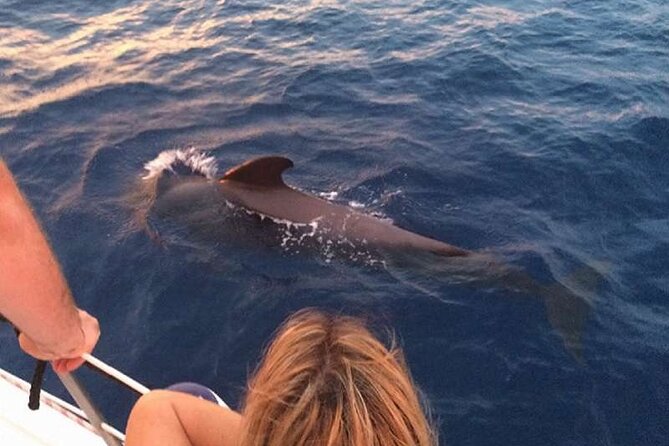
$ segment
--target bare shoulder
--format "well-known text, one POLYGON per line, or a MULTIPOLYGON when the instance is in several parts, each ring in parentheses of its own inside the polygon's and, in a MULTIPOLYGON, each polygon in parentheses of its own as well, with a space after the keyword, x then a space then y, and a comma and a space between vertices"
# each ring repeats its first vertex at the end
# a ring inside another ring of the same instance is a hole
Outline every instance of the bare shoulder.
POLYGON ((127 446, 143 444, 164 444, 190 446, 231 446, 237 444, 241 421, 241 417, 238 413, 201 399, 182 393, 163 390, 157 390, 141 397, 134 407, 130 416, 127 429, 127 446))

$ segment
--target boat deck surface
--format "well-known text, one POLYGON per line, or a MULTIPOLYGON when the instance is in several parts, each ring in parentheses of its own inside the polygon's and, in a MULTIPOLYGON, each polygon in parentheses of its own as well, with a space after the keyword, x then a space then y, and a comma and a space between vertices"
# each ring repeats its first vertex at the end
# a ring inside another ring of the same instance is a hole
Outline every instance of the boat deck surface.
POLYGON ((48 393, 43 390, 41 396, 41 408, 34 412, 27 407, 30 384, 0 368, 0 444, 4 446, 80 446, 105 446, 104 442, 100 436, 93 431, 89 423, 76 414, 78 410, 66 402, 48 393))

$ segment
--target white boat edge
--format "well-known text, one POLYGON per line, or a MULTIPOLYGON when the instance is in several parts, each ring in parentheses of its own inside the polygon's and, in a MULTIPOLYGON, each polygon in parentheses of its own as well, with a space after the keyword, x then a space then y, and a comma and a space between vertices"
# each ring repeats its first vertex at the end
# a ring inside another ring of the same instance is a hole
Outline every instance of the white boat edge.
MULTIPOLYGON (((83 411, 69 403, 42 390, 40 400, 41 404, 39 410, 35 411, 30 410, 27 405, 31 384, 0 368, 0 437, 3 445, 22 446, 68 446, 72 445, 91 446, 105 446, 105 442, 86 419, 83 411)), ((113 429, 105 429, 114 431, 113 435, 123 441, 125 435, 113 429)))

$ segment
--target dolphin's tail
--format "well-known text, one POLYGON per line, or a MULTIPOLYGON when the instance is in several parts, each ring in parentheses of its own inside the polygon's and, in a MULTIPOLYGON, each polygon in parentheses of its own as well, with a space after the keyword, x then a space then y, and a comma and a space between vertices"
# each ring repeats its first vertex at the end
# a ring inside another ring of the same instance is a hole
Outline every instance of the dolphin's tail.
POLYGON ((582 361, 582 336, 587 319, 593 304, 592 296, 602 278, 601 273, 591 266, 586 266, 576 271, 559 282, 548 286, 540 287, 539 293, 544 300, 546 306, 548 319, 551 325, 561 336, 567 350, 578 360, 582 361))
POLYGON ((594 294, 608 267, 605 262, 599 262, 581 267, 569 275, 549 285, 545 285, 537 281, 525 271, 512 268, 491 258, 488 270, 498 272, 494 274, 490 274, 486 281, 499 284, 510 290, 537 297, 543 300, 547 311, 547 319, 555 331, 562 337, 565 347, 578 361, 582 361, 582 337, 586 322, 594 301, 594 294))
POLYGON ((582 335, 587 317, 590 311, 590 304, 572 292, 566 287, 561 284, 557 283, 544 288, 542 293, 547 312, 548 319, 552 327, 559 333, 563 340, 566 349, 579 361, 582 359, 582 335))
MULTIPOLYGON (((475 286, 482 286, 506 289, 524 296, 530 296, 543 300, 547 311, 547 318, 550 324, 563 340, 566 349, 580 362, 582 355, 582 335, 594 301, 593 296, 608 267, 605 263, 600 262, 582 267, 557 282, 546 285, 539 282, 526 271, 503 262, 488 252, 476 252, 464 257, 450 258, 445 261, 435 261, 435 257, 426 257, 424 253, 414 253, 404 252, 399 255, 388 256, 384 264, 389 272, 404 283, 414 284, 418 279, 420 287, 413 287, 422 291, 430 286, 422 283, 430 283, 436 277, 444 278, 448 283, 475 286), (430 278, 426 281, 419 281, 423 275, 430 278), (418 275, 410 273, 414 271, 420 271, 418 275), (394 270, 399 270, 400 274, 396 274, 394 270)), ((432 295, 440 293, 428 290, 426 294, 432 295)))

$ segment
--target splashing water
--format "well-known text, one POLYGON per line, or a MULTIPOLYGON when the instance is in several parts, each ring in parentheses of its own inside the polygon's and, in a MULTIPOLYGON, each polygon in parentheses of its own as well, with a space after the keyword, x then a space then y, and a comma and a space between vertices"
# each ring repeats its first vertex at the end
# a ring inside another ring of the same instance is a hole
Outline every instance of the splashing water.
POLYGON ((146 163, 144 167, 147 173, 142 179, 149 180, 158 176, 163 172, 168 170, 176 174, 175 170, 179 165, 184 166, 193 172, 204 176, 208 179, 212 180, 216 178, 218 170, 216 160, 213 156, 194 147, 184 149, 178 149, 163 151, 154 159, 146 163))

